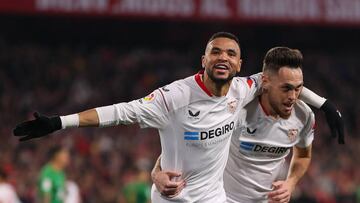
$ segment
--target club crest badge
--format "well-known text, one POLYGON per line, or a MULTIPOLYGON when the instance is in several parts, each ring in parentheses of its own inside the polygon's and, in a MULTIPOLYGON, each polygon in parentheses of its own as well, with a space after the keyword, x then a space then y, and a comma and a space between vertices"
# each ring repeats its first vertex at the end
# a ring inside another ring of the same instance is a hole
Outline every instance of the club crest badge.
POLYGON ((228 101, 227 107, 228 105, 228 111, 231 113, 235 113, 238 103, 238 102, 235 98, 233 101, 232 99, 229 103, 228 101))
POLYGON ((298 134, 298 129, 289 129, 288 132, 288 137, 290 141, 295 141, 298 134))

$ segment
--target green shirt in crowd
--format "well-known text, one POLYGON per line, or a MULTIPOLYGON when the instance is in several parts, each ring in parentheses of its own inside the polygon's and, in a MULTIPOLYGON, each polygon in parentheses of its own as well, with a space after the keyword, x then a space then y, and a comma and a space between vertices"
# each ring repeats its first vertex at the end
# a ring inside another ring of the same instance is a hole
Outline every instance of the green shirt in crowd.
POLYGON ((54 169, 49 163, 42 168, 40 175, 38 184, 39 194, 41 199, 45 199, 43 198, 48 195, 50 196, 50 203, 63 203, 65 196, 65 175, 63 171, 59 171, 54 169))
POLYGON ((147 183, 143 182, 133 182, 124 186, 124 187, 122 191, 127 203, 146 203, 150 202, 150 187, 147 183))

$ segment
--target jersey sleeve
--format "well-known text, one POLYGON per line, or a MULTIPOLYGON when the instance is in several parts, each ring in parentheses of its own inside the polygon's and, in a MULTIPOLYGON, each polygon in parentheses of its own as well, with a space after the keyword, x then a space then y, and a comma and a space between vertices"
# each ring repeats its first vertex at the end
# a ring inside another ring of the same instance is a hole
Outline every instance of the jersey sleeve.
POLYGON ((248 104, 250 102, 258 96, 260 95, 261 91, 261 84, 262 78, 261 80, 262 72, 259 73, 255 74, 254 74, 245 78, 246 80, 246 93, 244 99, 244 105, 248 104))
POLYGON ((53 183, 51 179, 48 175, 44 174, 42 174, 42 176, 40 178, 39 182, 39 186, 40 194, 43 196, 47 195, 45 194, 50 194, 53 187, 53 183))
POLYGON ((168 121, 168 110, 166 104, 165 98, 161 89, 157 89, 147 96, 143 98, 129 102, 125 103, 120 103, 108 106, 96 108, 98 114, 99 120, 99 126, 102 127, 112 126, 122 124, 128 124, 139 123, 140 127, 144 128, 146 127, 161 128, 167 125, 168 121))
POLYGON ((315 118, 313 111, 309 112, 309 116, 305 125, 303 129, 300 133, 300 140, 296 145, 296 146, 301 148, 305 148, 311 145, 312 142, 314 138, 315 119, 315 118))
POLYGON ((326 99, 318 95, 312 91, 305 87, 303 87, 303 88, 300 95, 300 99, 306 103, 317 108, 318 109, 325 103, 326 99))

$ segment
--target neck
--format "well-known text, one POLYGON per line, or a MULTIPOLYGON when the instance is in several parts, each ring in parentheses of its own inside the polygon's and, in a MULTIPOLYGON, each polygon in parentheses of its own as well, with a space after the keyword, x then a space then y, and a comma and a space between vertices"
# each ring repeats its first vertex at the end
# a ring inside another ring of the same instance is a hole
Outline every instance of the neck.
POLYGON ((53 168, 57 171, 59 171, 63 170, 63 167, 59 164, 55 162, 52 162, 50 163, 53 168))
POLYGON ((229 90, 231 84, 231 80, 225 83, 216 83, 212 80, 210 79, 206 73, 204 73, 202 79, 204 84, 209 91, 214 95, 219 97, 221 96, 225 96, 229 90))
POLYGON ((276 118, 280 117, 279 116, 274 110, 273 108, 272 108, 267 95, 266 93, 263 93, 259 98, 260 101, 259 101, 266 115, 276 118))

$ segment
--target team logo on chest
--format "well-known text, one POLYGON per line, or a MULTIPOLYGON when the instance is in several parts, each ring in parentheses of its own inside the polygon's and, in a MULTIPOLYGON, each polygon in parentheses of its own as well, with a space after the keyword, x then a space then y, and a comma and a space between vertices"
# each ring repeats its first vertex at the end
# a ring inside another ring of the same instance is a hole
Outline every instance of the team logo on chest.
POLYGON ((192 109, 193 108, 188 108, 186 113, 189 120, 194 120, 192 121, 197 120, 201 119, 199 118, 200 116, 200 110, 192 109))
POLYGON ((234 99, 232 99, 227 103, 228 111, 231 113, 235 113, 236 110, 238 105, 238 100, 234 99))
POLYGON ((293 142, 294 141, 295 141, 298 134, 298 129, 289 129, 288 132, 287 137, 288 135, 289 140, 293 142))

